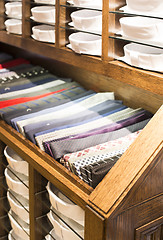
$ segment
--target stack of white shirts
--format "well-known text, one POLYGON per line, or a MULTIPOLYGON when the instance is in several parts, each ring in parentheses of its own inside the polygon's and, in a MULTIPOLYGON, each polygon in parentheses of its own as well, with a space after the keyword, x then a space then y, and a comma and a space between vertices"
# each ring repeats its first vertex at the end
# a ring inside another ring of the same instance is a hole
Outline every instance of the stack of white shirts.
POLYGON ((54 238, 57 240, 79 240, 84 237, 84 216, 85 218, 84 210, 80 207, 74 203, 64 195, 56 188, 49 181, 47 185, 47 190, 49 194, 49 197, 51 205, 51 209, 49 213, 47 215, 53 227, 53 228, 50 233, 46 237, 47 240, 50 240, 54 238))
POLYGON ((120 34, 127 40, 136 42, 138 43, 127 44, 124 48, 124 56, 119 59, 123 61, 130 65, 148 70, 156 71, 161 72, 163 71, 162 58, 163 60, 163 21, 162 17, 163 3, 161 0, 152 1, 152 0, 147 1, 145 0, 126 0, 127 5, 120 9, 127 13, 131 13, 136 15, 132 17, 131 16, 125 17, 120 18, 120 22, 121 30, 120 34))
POLYGON ((28 168, 28 163, 25 161, 10 148, 7 146, 4 151, 4 154, 9 164, 6 168, 5 171, 6 182, 8 186, 7 197, 9 202, 10 208, 10 210, 8 214, 12 228, 11 232, 9 234, 9 239, 12 239, 16 237, 16 239, 25 240, 29 240, 29 191, 28 187, 29 183, 28 168))
MULTIPOLYGON (((35 40, 44 42, 55 43, 55 26, 54 28, 55 22, 55 6, 36 6, 31 9, 31 15, 32 13, 31 19, 37 22, 40 22, 44 24, 37 25, 33 27, 32 28, 32 32, 33 34, 31 35, 35 40)), ((55 4, 54 0, 52 4, 55 4)), ((49 3, 48 0, 47 2, 49 3)))
POLYGON ((11 2, 7 2, 5 5, 5 12, 8 18, 5 22, 6 29, 8 33, 21 34, 22 34, 22 2, 20 1, 15 1, 11 2))

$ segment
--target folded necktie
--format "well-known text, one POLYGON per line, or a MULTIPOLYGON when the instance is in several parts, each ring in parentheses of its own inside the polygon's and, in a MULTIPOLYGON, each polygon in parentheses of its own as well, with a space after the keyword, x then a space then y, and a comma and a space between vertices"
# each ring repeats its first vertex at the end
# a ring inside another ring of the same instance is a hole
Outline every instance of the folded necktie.
MULTIPOLYGON (((121 129, 114 132, 113 138, 108 139, 108 141, 106 141, 100 144, 92 146, 92 147, 84 149, 83 151, 78 151, 80 152, 65 155, 61 160, 62 163, 71 170, 71 169, 78 175, 80 175, 80 167, 96 162, 96 160, 95 156, 105 154, 116 151, 120 149, 125 149, 131 145, 131 144, 136 138, 140 132, 141 131, 135 131, 132 134, 131 132, 122 136, 122 134, 121 132, 125 130, 123 129, 121 129), (114 135, 116 135, 116 139, 115 140, 114 135), (116 133, 117 131, 118 133, 118 134, 116 133)), ((107 134, 108 135, 112 133, 107 134)))
POLYGON ((31 63, 27 60, 22 58, 18 58, 13 60, 0 64, 0 70, 3 69, 9 69, 18 65, 24 64, 28 64, 31 63))
MULTIPOLYGON (((74 114, 75 112, 76 114, 78 113, 85 109, 91 105, 95 105, 99 98, 100 99, 99 103, 105 100, 110 98, 114 98, 114 94, 112 93, 101 93, 97 94, 94 94, 87 96, 82 99, 76 100, 71 103, 69 103, 64 106, 62 106, 62 109, 59 105, 57 108, 46 111, 42 112, 41 114, 41 118, 45 120, 50 119, 58 119, 62 117, 66 117, 74 114), (55 110, 55 115, 54 113, 55 110)), ((17 125, 19 128, 19 130, 23 135, 24 133, 23 127, 31 123, 35 123, 40 121, 40 119, 37 114, 33 114, 32 117, 28 115, 28 118, 25 117, 25 119, 20 121, 17 121, 17 125)))
POLYGON ((37 123, 44 120, 47 120, 55 118, 57 118, 57 114, 53 114, 57 112, 56 111, 67 109, 69 105, 74 105, 74 104, 87 98, 91 95, 95 94, 94 93, 90 94, 86 95, 88 94, 83 93, 84 96, 78 99, 78 98, 72 101, 68 101, 68 102, 64 104, 60 104, 57 106, 48 108, 44 108, 44 109, 38 112, 36 112, 13 119, 11 121, 14 127, 15 124, 16 129, 22 133, 23 135, 24 133, 24 126, 28 125, 32 123, 37 123), (49 119, 49 115, 51 115, 51 116, 49 119))
POLYGON ((69 82, 72 80, 68 79, 67 80, 67 81, 61 79, 57 79, 54 77, 46 78, 46 75, 45 78, 43 76, 44 82, 43 84, 38 86, 34 86, 30 88, 20 90, 12 92, 4 93, 0 95, 0 100, 3 101, 11 99, 19 98, 21 96, 19 95, 27 96, 28 98, 29 94, 33 94, 33 96, 37 94, 38 91, 43 91, 45 89, 51 88, 58 85, 63 84, 67 82, 69 82), (47 84, 46 82, 47 80, 47 84))
POLYGON ((57 90, 59 91, 51 92, 47 93, 31 97, 17 98, 4 101, 0 101, 0 108, 10 107, 14 105, 23 103, 36 100, 42 98, 46 97, 53 94, 61 92, 63 90, 57 90))
MULTIPOLYGON (((49 90, 51 90, 50 93, 50 95, 46 97, 32 101, 25 102, 27 103, 25 104, 13 104, 15 105, 11 108, 12 107, 6 107, 2 109, 0 109, 0 115, 4 117, 2 118, 5 120, 8 118, 12 119, 12 118, 20 116, 25 114, 27 109, 31 109, 31 113, 35 110, 33 109, 47 104, 50 104, 58 100, 61 100, 69 97, 69 91, 72 92, 76 92, 75 88, 80 88, 79 93, 80 91, 80 90, 84 92, 85 90, 76 83, 75 82, 71 82, 71 83, 62 84, 49 90), (62 90, 58 93, 53 94, 54 91, 59 91, 57 90, 62 90), (23 112, 24 110, 25 112, 23 112)), ((42 94, 37 94, 40 95, 42 94)), ((40 93, 39 91, 38 93, 40 93)), ((28 97, 30 97, 29 95, 28 97)), ((77 92, 78 94, 78 91, 77 92)), ((75 93, 74 94, 75 96, 75 93)))
MULTIPOLYGON (((116 152, 112 154, 116 154, 115 155, 108 157, 109 154, 103 155, 103 159, 96 162, 92 164, 90 164, 80 168, 81 176, 83 180, 84 181, 88 184, 94 188, 95 188, 104 177, 114 165, 119 159, 122 155, 123 151, 127 150, 125 149, 123 150, 117 152, 121 152, 121 154, 116 152)), ((99 156, 97 156, 100 160, 102 157, 98 155, 99 156)))
POLYGON ((46 74, 41 74, 36 77, 29 79, 31 80, 25 81, 23 83, 23 80, 19 82, 19 80, 17 84, 18 85, 12 86, 8 85, 10 86, 3 88, 0 89, 0 94, 11 93, 11 92, 15 93, 17 91, 28 89, 38 86, 43 85, 41 84, 49 83, 53 81, 55 81, 55 79, 52 74, 44 73, 46 74))
POLYGON ((47 70, 40 66, 34 66, 30 64, 26 64, 26 66, 25 67, 23 63, 23 65, 24 67, 20 69, 16 69, 8 72, 6 73, 0 73, 0 87, 4 88, 2 87, 6 86, 5 87, 17 85, 21 80, 22 79, 29 79, 35 77, 40 74, 44 73, 48 73, 48 70, 47 70))
MULTIPOLYGON (((53 131, 53 129, 49 131, 50 132, 42 135, 40 135, 35 137, 38 145, 40 148, 44 150, 43 146, 43 142, 49 141, 73 135, 97 128, 97 126, 104 126, 115 121, 120 120, 127 117, 134 115, 136 112, 140 111, 140 109, 132 110, 134 109, 126 108, 122 108, 121 111, 116 111, 118 112, 113 111, 114 113, 111 112, 107 113, 105 117, 99 118, 89 122, 75 126, 65 129, 57 130, 53 131)), ((78 107, 77 109, 79 113, 80 108, 78 107)))
POLYGON ((98 138, 98 134, 106 133, 119 130, 120 129, 142 121, 151 117, 153 115, 143 109, 140 113, 133 115, 133 116, 111 124, 107 125, 103 127, 91 130, 85 133, 78 134, 74 136, 69 136, 64 138, 63 140, 59 139, 51 141, 45 142, 44 143, 45 152, 46 152, 50 155, 56 159, 60 158, 64 155, 66 154, 75 152, 80 151, 87 147, 90 147, 97 144, 98 138), (96 134, 96 138, 92 141, 87 141, 87 137, 92 136, 96 134))

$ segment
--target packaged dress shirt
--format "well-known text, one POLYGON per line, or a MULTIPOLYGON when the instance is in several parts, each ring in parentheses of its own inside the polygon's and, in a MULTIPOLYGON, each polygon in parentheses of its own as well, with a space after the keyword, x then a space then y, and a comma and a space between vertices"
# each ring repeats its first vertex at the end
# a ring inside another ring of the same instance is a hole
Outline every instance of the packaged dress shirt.
POLYGON ((97 33, 101 34, 102 32, 102 12, 94 10, 81 9, 83 10, 73 11, 75 12, 71 13, 72 23, 73 21, 73 26, 77 29, 94 33, 97 33))
POLYGON ((163 59, 163 49, 159 48, 152 47, 138 44, 134 43, 131 43, 124 46, 124 56, 119 58, 119 60, 121 60, 132 66, 133 66, 149 70, 163 72, 163 63, 162 65, 163 59))
POLYGON ((80 32, 76 32, 78 33, 73 33, 69 35, 70 47, 68 44, 67 47, 69 47, 74 51, 77 53, 82 54, 97 55, 101 55, 102 44, 102 40, 101 36, 88 33, 80 32))

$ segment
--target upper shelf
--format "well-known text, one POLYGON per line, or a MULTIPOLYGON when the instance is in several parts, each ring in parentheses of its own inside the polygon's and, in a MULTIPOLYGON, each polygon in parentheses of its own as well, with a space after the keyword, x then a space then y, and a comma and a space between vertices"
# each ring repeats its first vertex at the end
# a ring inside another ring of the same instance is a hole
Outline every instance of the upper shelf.
POLYGON ((0 31, 0 41, 7 44, 32 52, 36 54, 43 55, 46 57, 80 68, 100 74, 111 77, 119 81, 141 88, 161 96, 163 95, 163 75, 160 73, 149 71, 139 69, 128 65, 119 61, 104 61, 99 57, 78 54, 64 47, 60 48, 56 48, 54 44, 43 43, 36 41, 31 38, 24 38, 20 36, 12 34, 7 34, 6 31, 0 31), (44 51, 41 50, 44 49, 44 51))
MULTIPOLYGON (((92 56, 84 54, 79 54, 67 48, 66 46, 69 42, 67 37, 71 34, 69 33, 79 31, 67 25, 71 21, 70 17, 70 13, 76 9, 86 8, 84 7, 75 7, 72 3, 65 0, 56 1, 55 10, 56 10, 55 33, 55 44, 42 42, 35 40, 31 37, 32 31, 32 26, 36 25, 40 23, 31 20, 31 8, 36 5, 41 5, 40 3, 36 3, 33 1, 22 0, 22 35, 8 34, 4 27, 4 22, 7 16, 5 13, 5 1, 0 1, 0 42, 7 44, 53 59, 82 69, 113 78, 124 83, 137 87, 158 95, 161 97, 163 94, 163 74, 161 73, 145 70, 130 66, 117 60, 117 56, 122 56, 123 52, 123 47, 126 42, 132 41, 132 39, 128 39, 117 35, 116 36, 112 34, 115 30, 117 22, 117 14, 118 16, 123 12, 112 9, 112 4, 115 9, 115 1, 111 0, 103 0, 103 9, 102 9, 103 14, 102 18, 103 22, 102 33, 102 56, 92 56)), ((101 11, 99 7, 94 6, 89 9, 95 9, 101 11)), ((119 8, 124 5, 124 1, 121 0, 121 5, 117 7, 119 8)), ((119 4, 118 0, 116 4, 119 4)), ((89 6, 85 7, 89 8, 89 6)))

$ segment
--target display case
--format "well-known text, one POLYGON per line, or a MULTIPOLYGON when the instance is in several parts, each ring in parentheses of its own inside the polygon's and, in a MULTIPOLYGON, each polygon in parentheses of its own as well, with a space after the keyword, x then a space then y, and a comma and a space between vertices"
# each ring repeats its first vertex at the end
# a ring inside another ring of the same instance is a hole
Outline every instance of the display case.
MULTIPOLYGON (((102 9, 87 6, 87 9, 102 11, 102 33, 97 35, 102 37, 102 56, 96 56, 77 53, 66 47, 69 35, 77 30, 68 25, 71 13, 76 10, 86 8, 80 6, 76 7, 70 2, 55 0, 55 27, 52 23, 55 30, 55 43, 46 43, 35 40, 32 36, 32 27, 41 24, 31 19, 31 11, 32 7, 48 4, 22 0, 22 34, 11 34, 6 31, 4 23, 8 17, 5 13, 5 2, 0 0, 0 45, 2 49, 15 55, 24 56, 34 63, 40 64, 56 74, 69 77, 77 81, 86 88, 98 91, 114 91, 117 99, 122 99, 125 104, 132 107, 142 107, 152 112, 154 116, 137 138, 95 189, 91 188, 79 178, 64 167, 1 120, 0 125, 0 178, 1 183, 0 194, 0 227, 0 239, 8 239, 8 233, 12 227, 8 217, 9 206, 7 200, 7 190, 4 175, 7 164, 4 155, 4 150, 6 145, 11 148, 29 164, 29 183, 28 187, 29 193, 29 231, 26 239, 37 240, 42 240, 48 235, 52 228, 48 221, 47 214, 51 208, 49 202, 46 185, 49 181, 74 203, 84 210, 84 236, 75 233, 76 239, 93 240, 151 240, 163 240, 163 177, 163 110, 161 106, 163 102, 163 76, 161 72, 147 70, 130 66, 116 59, 123 55, 123 46, 129 41, 135 41, 115 34, 119 27, 119 20, 122 15, 130 15, 134 13, 118 10, 126 4, 124 0, 103 0, 102 9)), ((54 236, 49 235, 47 239, 55 239, 54 236)), ((155 46, 161 50, 163 46, 155 46)), ((71 225, 70 230, 74 231, 71 225)))

